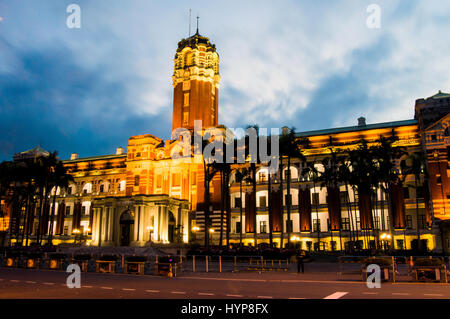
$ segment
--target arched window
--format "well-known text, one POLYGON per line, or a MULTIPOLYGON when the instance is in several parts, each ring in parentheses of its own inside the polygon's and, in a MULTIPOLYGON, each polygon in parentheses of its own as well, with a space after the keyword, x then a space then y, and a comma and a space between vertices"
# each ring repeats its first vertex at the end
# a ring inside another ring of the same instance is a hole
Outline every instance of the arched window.
POLYGON ((82 193, 84 194, 88 194, 92 192, 92 184, 90 183, 86 183, 83 187, 82 193))

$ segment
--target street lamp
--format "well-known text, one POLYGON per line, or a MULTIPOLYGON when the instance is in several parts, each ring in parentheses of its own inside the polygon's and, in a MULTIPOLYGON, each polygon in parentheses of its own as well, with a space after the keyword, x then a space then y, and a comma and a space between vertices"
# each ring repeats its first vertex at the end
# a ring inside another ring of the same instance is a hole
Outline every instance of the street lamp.
POLYGON ((152 226, 148 226, 147 229, 148 232, 149 230, 150 247, 152 244, 152 234, 154 230, 154 227, 152 226))
POLYGON ((391 235, 386 233, 382 233, 380 236, 380 238, 382 242, 384 251, 386 251, 387 242, 391 240, 391 235))
POLYGON ((295 235, 292 235, 294 236, 290 236, 292 237, 290 238, 293 243, 294 241, 294 246, 296 247, 298 242, 300 241, 300 237, 295 235))
POLYGON ((74 239, 74 243, 75 245, 77 240, 77 236, 80 232, 80 231, 79 229, 75 229, 71 232, 74 234, 75 238, 74 239))
POLYGON ((215 229, 211 228, 210 227, 209 232, 211 235, 210 240, 211 245, 212 243, 212 238, 213 240, 212 236, 213 237, 214 230, 215 229))

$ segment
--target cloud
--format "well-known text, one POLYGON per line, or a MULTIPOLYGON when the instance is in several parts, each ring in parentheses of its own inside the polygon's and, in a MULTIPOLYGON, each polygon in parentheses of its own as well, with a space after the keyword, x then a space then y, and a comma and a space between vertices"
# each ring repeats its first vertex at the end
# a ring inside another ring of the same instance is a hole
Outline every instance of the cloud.
POLYGON ((413 118, 414 99, 432 95, 440 89, 450 92, 450 43, 446 40, 449 27, 450 7, 443 6, 439 1, 377 1, 382 10, 381 30, 366 28, 367 7, 372 1, 353 2, 347 1, 243 1, 232 0, 224 2, 200 1, 134 1, 126 4, 121 1, 79 1, 82 17, 82 29, 68 29, 65 24, 67 3, 50 1, 33 2, 18 0, 0 6, 3 19, 0 25, 0 158, 9 159, 12 154, 39 144, 51 150, 58 149, 63 157, 77 151, 82 156, 112 153, 115 147, 126 144, 130 135, 148 133, 167 138, 171 131, 173 57, 179 40, 188 35, 188 9, 200 14, 200 33, 208 36, 217 47, 220 57, 221 86, 219 96, 219 121, 227 126, 236 127, 257 123, 262 127, 294 126, 300 131, 355 124, 356 118, 362 115, 371 123, 413 118))

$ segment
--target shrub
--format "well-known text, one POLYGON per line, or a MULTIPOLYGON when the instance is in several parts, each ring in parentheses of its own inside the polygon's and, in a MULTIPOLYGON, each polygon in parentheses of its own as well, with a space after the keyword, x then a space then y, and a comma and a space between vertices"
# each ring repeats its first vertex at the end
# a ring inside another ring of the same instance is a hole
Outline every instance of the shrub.
POLYGON ((417 266, 440 266, 444 263, 443 262, 441 259, 437 258, 431 258, 433 259, 425 258, 419 258, 414 261, 414 265, 417 266))
POLYGON ((110 261, 112 262, 117 260, 118 258, 118 256, 114 255, 103 255, 98 259, 101 261, 110 261))
POLYGON ((390 259, 378 258, 374 257, 376 258, 368 258, 364 259, 363 263, 367 266, 368 265, 372 264, 376 264, 380 266, 388 266, 392 265, 392 260, 390 259))
POLYGON ((143 262, 147 261, 147 257, 143 256, 128 256, 127 258, 126 256, 126 261, 129 262, 143 262))
POLYGON ((89 260, 91 259, 91 255, 89 254, 78 254, 74 255, 73 259, 76 260, 83 260, 81 261, 89 260))

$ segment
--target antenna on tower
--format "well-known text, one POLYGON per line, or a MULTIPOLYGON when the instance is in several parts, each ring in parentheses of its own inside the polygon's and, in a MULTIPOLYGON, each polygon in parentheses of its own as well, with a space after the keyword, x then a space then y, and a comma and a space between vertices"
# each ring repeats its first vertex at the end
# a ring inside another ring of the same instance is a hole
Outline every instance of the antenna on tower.
POLYGON ((190 37, 191 31, 191 9, 189 9, 189 32, 188 37, 190 37))
POLYGON ((196 19, 197 17, 197 29, 196 34, 199 34, 199 16, 198 13, 196 19))

